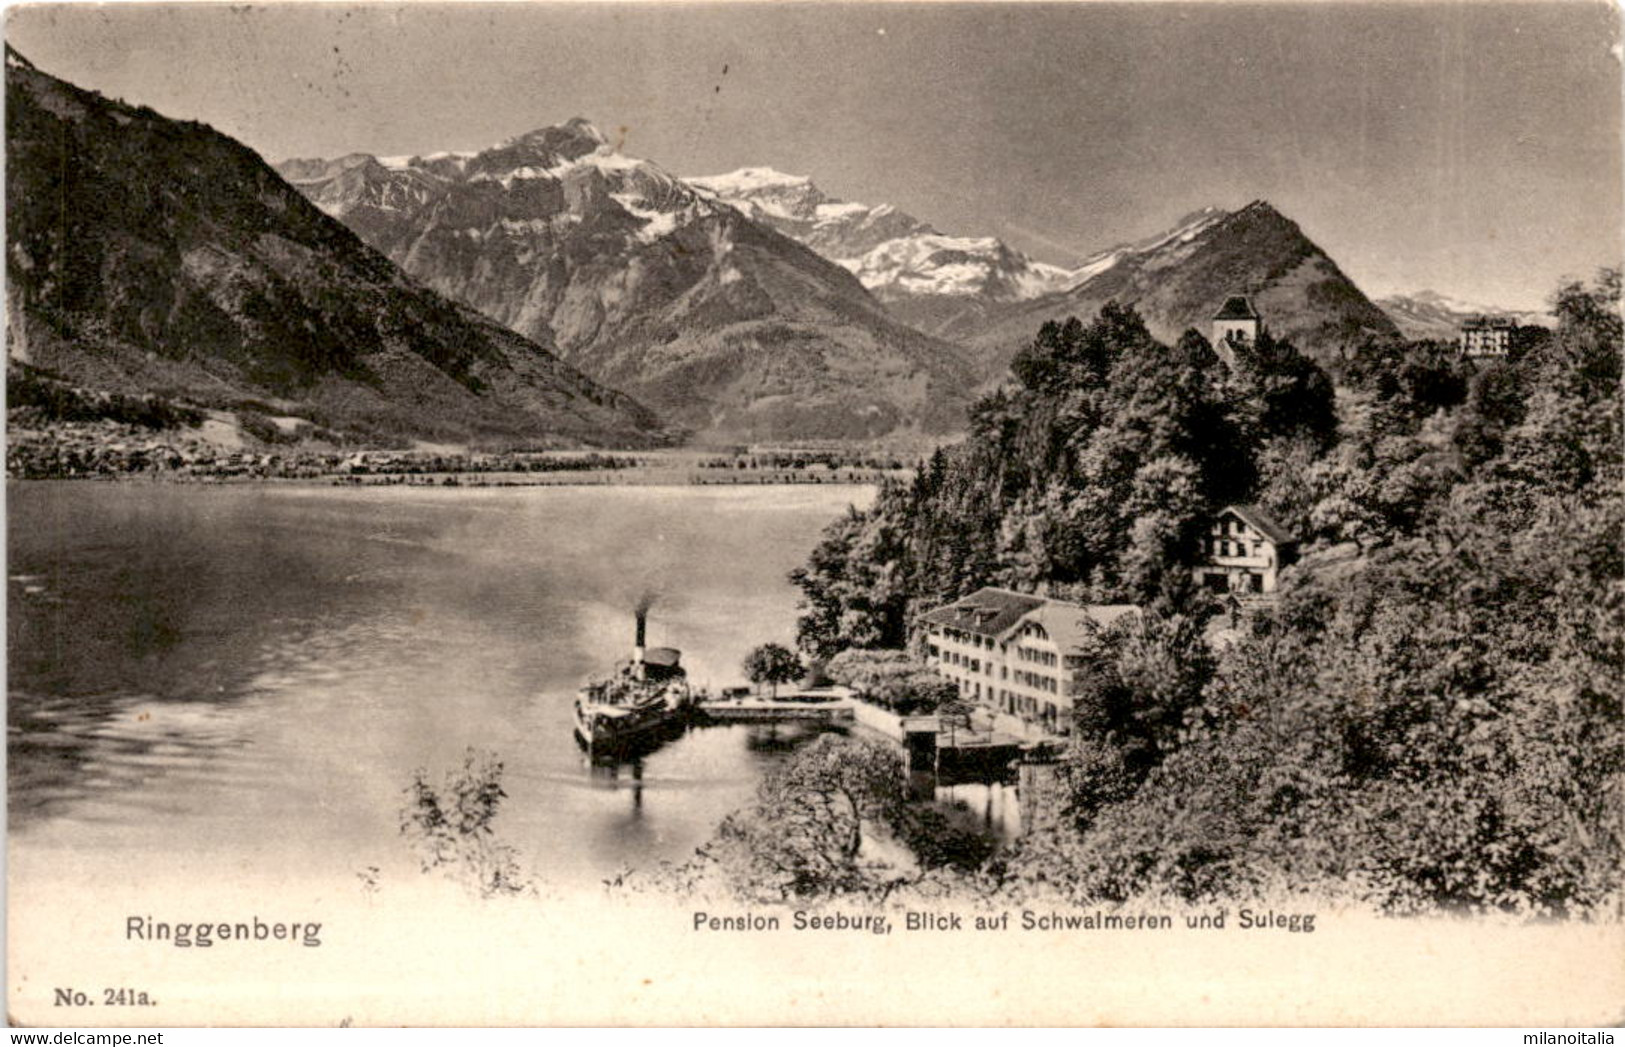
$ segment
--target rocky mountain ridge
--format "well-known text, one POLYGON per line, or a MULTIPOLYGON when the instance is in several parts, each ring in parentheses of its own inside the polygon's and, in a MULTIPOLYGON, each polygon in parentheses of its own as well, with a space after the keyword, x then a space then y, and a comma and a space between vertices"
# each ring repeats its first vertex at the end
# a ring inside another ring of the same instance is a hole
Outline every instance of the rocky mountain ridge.
POLYGON ((871 205, 835 199, 822 192, 808 177, 785 174, 769 168, 745 168, 722 175, 687 178, 689 183, 848 269, 883 303, 942 298, 981 299, 990 302, 1018 301, 1063 289, 1077 281, 1072 271, 1035 260, 992 237, 949 236, 890 204, 871 205))
POLYGON ((928 334, 969 348, 990 378, 1045 320, 1071 315, 1092 316, 1107 299, 1135 304, 1159 338, 1175 338, 1189 326, 1207 332, 1211 315, 1229 294, 1248 292, 1265 312, 1269 325, 1326 361, 1367 339, 1398 336, 1393 321, 1365 297, 1321 249, 1268 203, 1258 200, 1235 212, 1212 206, 1187 214, 1157 233, 1095 253, 1070 269, 1035 261, 991 237, 951 237, 886 203, 874 206, 837 200, 822 192, 810 178, 750 166, 724 175, 688 179, 691 184, 803 243, 853 272, 898 320, 928 334))
POLYGON ((1259 199, 1233 212, 1211 207, 1185 217, 1166 232, 1097 255, 1078 270, 1084 278, 1065 291, 972 314, 962 312, 926 329, 980 351, 995 363, 1006 360, 1046 321, 1070 316, 1091 317, 1110 299, 1137 308, 1156 338, 1172 341, 1190 327, 1208 335, 1213 315, 1229 295, 1247 293, 1271 330, 1324 363, 1334 361, 1366 340, 1399 338, 1397 327, 1295 223, 1265 201, 1259 199))
POLYGON ((958 350, 895 321, 851 273, 647 160, 622 155, 588 121, 576 119, 470 153, 384 158, 357 153, 334 160, 290 159, 277 167, 309 199, 428 285, 527 336, 552 339, 566 360, 689 427, 716 438, 871 438, 898 432, 947 432, 962 424, 971 371, 958 350))

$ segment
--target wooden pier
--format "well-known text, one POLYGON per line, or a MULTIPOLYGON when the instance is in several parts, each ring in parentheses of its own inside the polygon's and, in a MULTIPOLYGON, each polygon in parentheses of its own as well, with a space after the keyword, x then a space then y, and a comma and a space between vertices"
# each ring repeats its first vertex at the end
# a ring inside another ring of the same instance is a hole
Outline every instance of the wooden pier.
POLYGON ((702 700, 695 705, 696 715, 703 721, 719 723, 744 722, 848 722, 854 718, 853 706, 849 700, 806 702, 791 697, 779 700, 757 698, 741 699, 714 698, 702 700))
POLYGON ((702 698, 693 709, 699 723, 776 723, 781 722, 854 723, 899 743, 907 753, 912 767, 966 770, 1010 767, 1032 744, 1000 729, 976 729, 944 723, 936 714, 901 716, 855 697, 846 688, 830 688, 817 691, 792 693, 776 698, 728 692, 725 696, 702 698))

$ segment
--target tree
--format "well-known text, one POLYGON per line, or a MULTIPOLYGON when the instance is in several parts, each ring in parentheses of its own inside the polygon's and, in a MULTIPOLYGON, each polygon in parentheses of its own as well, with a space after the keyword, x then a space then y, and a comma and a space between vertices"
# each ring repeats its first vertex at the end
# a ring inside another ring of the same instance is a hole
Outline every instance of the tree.
POLYGON ((771 685, 772 697, 776 698, 776 690, 778 685, 796 680, 805 672, 804 666, 792 651, 777 643, 768 643, 759 646, 750 652, 744 660, 743 667, 747 679, 758 685, 765 683, 771 685))
POLYGON ((792 570, 789 580, 802 591, 800 606, 803 612, 798 619, 797 645, 811 657, 828 660, 845 646, 841 634, 841 620, 846 599, 847 571, 852 559, 853 544, 866 522, 866 515, 849 506, 847 513, 826 528, 821 539, 809 555, 806 565, 792 570))
POLYGON ((716 863, 734 891, 745 895, 773 899, 825 896, 869 890, 896 878, 899 870, 878 853, 865 853, 868 841, 890 837, 907 804, 906 776, 900 755, 883 744, 825 734, 761 782, 755 806, 730 816, 721 826, 716 839, 700 851, 702 858, 716 863))
POLYGON ((1577 393, 1590 400, 1600 397, 1616 397, 1621 377, 1621 345, 1625 324, 1620 315, 1622 282, 1620 269, 1603 268, 1589 288, 1576 282, 1562 286, 1554 297, 1553 310, 1559 322, 1556 337, 1544 348, 1547 365, 1554 381, 1575 385, 1577 393))
POLYGON ((495 839, 491 825, 506 794, 502 787, 503 763, 491 753, 468 748, 461 771, 447 775, 440 789, 430 783, 425 769, 416 770, 406 792, 407 800, 400 812, 400 830, 418 850, 423 872, 439 869, 477 889, 485 897, 533 892, 534 887, 521 870, 517 850, 495 839))
POLYGON ((1208 504, 1201 491, 1202 475, 1197 465, 1184 457, 1166 456, 1148 461, 1136 472, 1126 509, 1133 519, 1130 543, 1123 556, 1124 576, 1138 602, 1147 603, 1160 589, 1165 574, 1170 571, 1188 574, 1207 523, 1208 504))
POLYGON ((1274 338, 1266 328, 1253 343, 1244 344, 1238 351, 1238 367, 1232 383, 1237 400, 1235 405, 1245 434, 1254 441, 1297 435, 1310 436, 1326 447, 1333 439, 1337 425, 1334 386, 1326 372, 1297 349, 1290 341, 1274 338))

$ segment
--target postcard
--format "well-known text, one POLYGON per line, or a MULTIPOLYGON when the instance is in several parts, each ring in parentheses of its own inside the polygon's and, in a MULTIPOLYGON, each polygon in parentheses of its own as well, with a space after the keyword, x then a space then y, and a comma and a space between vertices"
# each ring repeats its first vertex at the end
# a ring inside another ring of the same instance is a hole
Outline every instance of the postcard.
POLYGON ((1622 791, 1621 32, 1609 4, 269 3, 16 4, 6 18, 7 1009, 18 1026, 1493 1025, 1569 1030, 1609 1043, 1620 1013, 1622 791))

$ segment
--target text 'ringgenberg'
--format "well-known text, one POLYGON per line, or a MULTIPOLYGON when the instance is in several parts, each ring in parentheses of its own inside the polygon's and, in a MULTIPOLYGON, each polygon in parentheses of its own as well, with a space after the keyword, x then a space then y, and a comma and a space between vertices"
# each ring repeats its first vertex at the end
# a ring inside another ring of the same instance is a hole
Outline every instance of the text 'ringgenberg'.
POLYGON ((264 922, 256 915, 247 922, 218 921, 214 922, 171 922, 156 921, 150 916, 127 916, 125 934, 126 940, 168 942, 179 948, 197 947, 210 948, 217 942, 240 941, 279 941, 296 942, 306 947, 318 947, 322 944, 320 936, 323 924, 319 922, 264 922))

